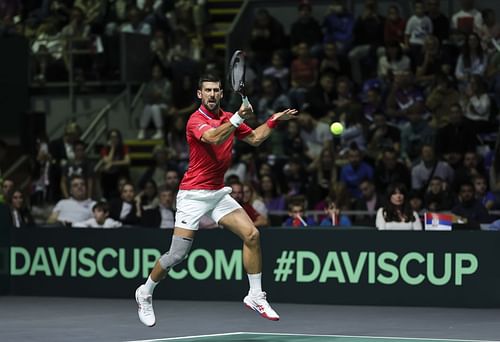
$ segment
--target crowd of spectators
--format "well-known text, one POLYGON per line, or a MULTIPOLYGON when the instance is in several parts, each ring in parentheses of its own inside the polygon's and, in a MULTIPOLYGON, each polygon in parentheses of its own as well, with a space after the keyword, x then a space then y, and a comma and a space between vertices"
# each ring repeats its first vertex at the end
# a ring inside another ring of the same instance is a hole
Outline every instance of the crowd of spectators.
MULTIPOLYGON (((246 76, 247 93, 256 117, 246 121, 254 128, 272 113, 291 106, 300 110, 299 119, 279 126, 269 140, 256 149, 239 142, 234 146, 234 160, 226 176, 226 183, 233 188, 233 194, 259 225, 309 226, 314 225, 366 225, 388 230, 402 224, 410 229, 422 229, 417 214, 425 210, 452 212, 471 223, 490 223, 496 218, 487 211, 500 209, 500 145, 497 140, 500 73, 499 28, 494 9, 477 9, 473 0, 460 0, 460 10, 449 17, 441 12, 439 0, 409 1, 411 13, 406 13, 397 5, 390 5, 386 13, 381 13, 376 0, 364 0, 361 13, 351 13, 343 1, 333 0, 322 22, 313 17, 311 2, 299 1, 297 16, 287 37, 282 24, 265 9, 257 10, 249 37, 244 38, 249 63, 246 76), (328 126, 336 120, 344 125, 343 135, 333 137, 328 126), (307 215, 312 209, 320 215, 307 215), (360 211, 354 214, 344 214, 353 210, 360 211)), ((160 23, 147 16, 131 25, 138 32, 151 35, 156 57, 152 64, 152 81, 146 86, 139 138, 144 138, 151 120, 154 124, 154 138, 165 140, 154 152, 154 165, 138 179, 130 179, 128 151, 117 130, 110 131, 108 144, 101 151, 102 160, 90 172, 80 152, 77 127, 70 128, 59 142, 40 142, 36 162, 38 172, 33 182, 32 203, 57 202, 56 209, 62 210, 61 197, 68 198, 87 209, 89 216, 78 221, 91 219, 93 209, 99 226, 105 225, 107 217, 125 224, 142 224, 169 227, 173 224, 176 187, 187 166, 188 151, 184 142, 186 117, 198 106, 195 97, 196 79, 201 72, 222 70, 220 63, 207 48, 201 55, 197 24, 187 24, 194 33, 169 42, 160 23), (89 198, 104 200, 110 205, 95 204, 89 198), (85 185, 85 196, 77 190, 85 185)), ((223 107, 227 110, 237 110, 241 98, 226 91, 223 107)), ((128 27, 117 15, 114 29, 128 27)), ((184 28, 184 22, 177 20, 174 32, 184 28)), ((110 30, 111 22, 107 20, 100 26, 110 30)), ((137 17, 139 10, 133 5, 130 9, 137 17)))

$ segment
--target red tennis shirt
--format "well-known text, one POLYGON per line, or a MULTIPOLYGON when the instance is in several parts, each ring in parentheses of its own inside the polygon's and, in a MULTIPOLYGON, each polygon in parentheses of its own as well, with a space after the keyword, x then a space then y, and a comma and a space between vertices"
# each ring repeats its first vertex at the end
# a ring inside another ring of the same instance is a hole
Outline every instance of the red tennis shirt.
POLYGON ((201 140, 203 133, 212 128, 215 128, 228 121, 233 114, 220 109, 218 113, 212 113, 202 105, 199 109, 190 115, 186 128, 186 135, 189 148, 189 166, 180 184, 179 189, 184 190, 218 190, 224 187, 224 175, 231 163, 233 142, 234 135, 239 139, 243 139, 252 132, 252 128, 243 123, 223 143, 218 145, 206 143, 201 140))

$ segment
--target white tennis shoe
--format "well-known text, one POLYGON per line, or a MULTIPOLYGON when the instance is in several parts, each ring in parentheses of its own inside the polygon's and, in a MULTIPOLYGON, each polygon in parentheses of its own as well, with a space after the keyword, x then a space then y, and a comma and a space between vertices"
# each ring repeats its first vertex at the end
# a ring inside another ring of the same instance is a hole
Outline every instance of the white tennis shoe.
POLYGON ((141 322, 145 325, 149 327, 154 326, 156 322, 152 302, 152 295, 144 295, 143 292, 144 285, 142 285, 137 288, 135 293, 135 297, 138 307, 138 315, 141 322))
POLYGON ((278 321, 280 317, 271 307, 266 298, 266 292, 261 292, 256 295, 252 295, 249 293, 243 300, 244 304, 249 308, 257 312, 261 316, 267 319, 274 321, 278 321))

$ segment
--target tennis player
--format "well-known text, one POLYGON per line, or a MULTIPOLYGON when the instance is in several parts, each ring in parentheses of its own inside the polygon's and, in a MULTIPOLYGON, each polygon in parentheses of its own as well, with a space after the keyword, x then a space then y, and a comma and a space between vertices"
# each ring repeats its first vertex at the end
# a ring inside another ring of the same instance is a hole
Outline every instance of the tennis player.
POLYGON ((223 177, 230 165, 234 136, 254 146, 258 146, 269 137, 278 122, 295 118, 298 112, 294 109, 288 109, 274 114, 263 124, 253 130, 243 122, 252 114, 252 108, 243 106, 234 114, 223 111, 220 107, 220 101, 223 96, 220 79, 210 74, 199 79, 197 96, 201 101, 201 105, 190 117, 187 123, 186 134, 190 152, 188 168, 179 187, 174 233, 169 251, 159 258, 146 282, 137 288, 135 295, 138 306, 138 314, 141 322, 148 326, 154 326, 156 321, 152 303, 152 295, 155 287, 166 275, 171 268, 186 259, 202 216, 208 214, 217 222, 237 235, 243 240, 243 263, 248 276, 250 287, 248 294, 243 300, 244 304, 269 320, 279 320, 279 315, 271 308, 261 287, 261 275, 262 265, 259 232, 241 206, 229 195, 231 187, 224 187, 223 177))

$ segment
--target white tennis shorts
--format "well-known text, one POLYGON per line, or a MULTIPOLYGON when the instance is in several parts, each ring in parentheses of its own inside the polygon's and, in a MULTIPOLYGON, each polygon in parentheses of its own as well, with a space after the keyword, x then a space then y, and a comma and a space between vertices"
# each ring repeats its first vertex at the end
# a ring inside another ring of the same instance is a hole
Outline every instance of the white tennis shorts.
POLYGON ((175 227, 193 230, 198 230, 201 217, 208 214, 217 224, 221 218, 237 209, 242 207, 229 195, 232 191, 231 187, 225 187, 219 190, 179 190, 176 199, 176 204, 175 227))

